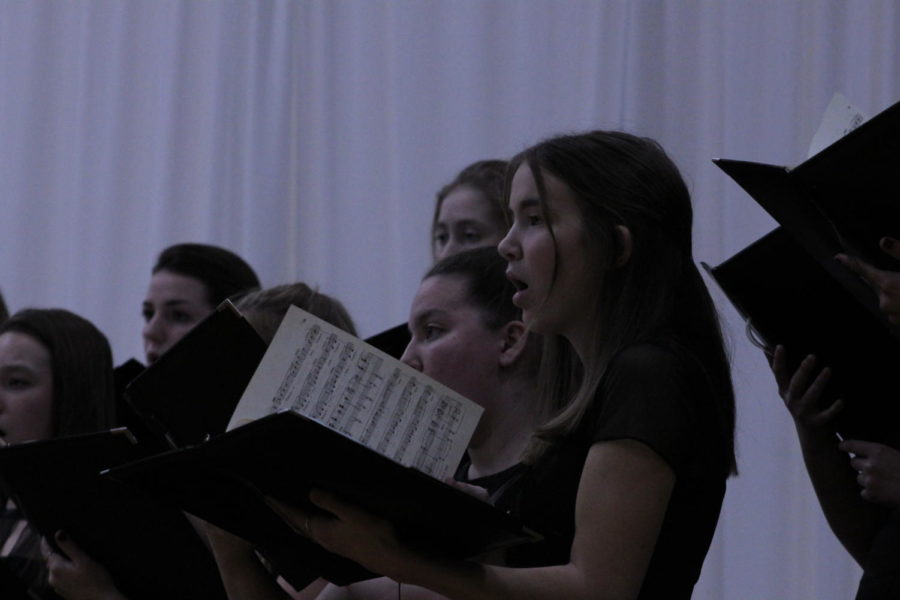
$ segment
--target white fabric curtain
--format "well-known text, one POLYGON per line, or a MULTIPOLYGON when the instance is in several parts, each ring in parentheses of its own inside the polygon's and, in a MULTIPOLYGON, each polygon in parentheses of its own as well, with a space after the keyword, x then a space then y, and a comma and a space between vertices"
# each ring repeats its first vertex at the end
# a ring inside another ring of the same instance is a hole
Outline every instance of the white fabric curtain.
MULTIPOLYGON (((12 310, 28 306, 62 306, 92 319, 110 338, 118 361, 141 355, 139 307, 156 253, 173 242, 198 240, 231 248, 249 260, 267 286, 302 279, 343 300, 366 335, 405 320, 409 301, 429 260, 428 233, 434 192, 462 166, 476 159, 511 155, 548 134, 590 128, 620 128, 658 138, 681 166, 695 195, 696 257, 715 265, 774 227, 762 210, 709 162, 719 156, 783 164, 799 163, 832 93, 840 90, 871 116, 900 99, 900 6, 892 0, 744 1, 337 0, 332 2, 156 0, 5 0, 0 6, 0 286, 12 310)), ((830 533, 810 489, 792 428, 761 354, 748 344, 735 312, 723 301, 721 306, 732 340, 738 401, 739 477, 731 480, 718 531, 694 597, 698 599, 851 599, 860 572, 830 533)))

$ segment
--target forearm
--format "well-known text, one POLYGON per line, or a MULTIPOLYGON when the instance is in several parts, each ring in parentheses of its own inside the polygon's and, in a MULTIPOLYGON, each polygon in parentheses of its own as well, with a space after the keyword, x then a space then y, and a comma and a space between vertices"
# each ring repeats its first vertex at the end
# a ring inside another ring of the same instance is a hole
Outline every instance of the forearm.
POLYGON ((798 433, 805 464, 820 505, 834 534, 858 563, 862 564, 876 532, 880 512, 879 508, 865 501, 860 495, 860 489, 856 481, 856 472, 851 468, 847 454, 839 450, 836 435, 825 431, 805 431, 798 426, 798 433))
POLYGON ((104 600, 129 600, 117 589, 113 587, 101 591, 93 592, 81 589, 71 593, 64 590, 54 590, 58 596, 66 600, 75 599, 104 600))
POLYGON ((357 562, 370 570, 402 583, 423 587, 453 600, 556 599, 632 599, 638 596, 664 518, 675 481, 674 472, 651 448, 634 440, 620 440, 594 444, 588 452, 579 483, 574 512, 575 532, 568 564, 533 568, 511 568, 422 555, 400 542, 390 524, 329 493, 317 491, 309 495, 314 504, 333 517, 306 516, 297 508, 278 506, 291 522, 309 523, 306 527, 315 541, 327 549, 357 562))
POLYGON ((290 596, 277 582, 273 576, 260 561, 252 547, 244 541, 224 533, 209 536, 213 552, 229 600, 290 600, 290 596))
POLYGON ((421 558, 405 566, 404 573, 397 575, 403 582, 421 586, 454 600, 504 600, 508 599, 553 600, 564 598, 575 600, 590 598, 600 600, 610 596, 603 596, 601 590, 589 589, 576 566, 571 564, 547 567, 521 569, 482 564, 469 561, 454 561, 421 558))

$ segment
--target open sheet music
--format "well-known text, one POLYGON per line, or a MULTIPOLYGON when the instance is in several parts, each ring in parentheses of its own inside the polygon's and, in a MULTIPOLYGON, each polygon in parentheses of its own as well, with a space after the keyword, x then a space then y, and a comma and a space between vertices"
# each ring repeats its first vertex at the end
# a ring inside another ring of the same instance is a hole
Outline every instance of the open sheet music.
POLYGON ((237 406, 229 426, 229 430, 263 416, 284 410, 291 410, 332 429, 369 448, 406 466, 411 466, 440 480, 453 475, 483 411, 478 405, 355 337, 296 307, 291 307, 237 406))
POLYGON ((898 270, 900 263, 880 250, 879 241, 886 236, 900 239, 900 178, 896 175, 900 169, 900 101, 872 118, 853 128, 862 117, 845 112, 838 121, 848 117, 836 130, 849 132, 794 168, 738 160, 718 159, 713 161, 740 185, 796 239, 799 244, 827 269, 835 270, 834 254, 843 253, 858 257, 881 269, 898 270))
POLYGON ((831 100, 815 133, 808 149, 807 158, 810 158, 852 131, 864 123, 868 118, 862 111, 853 105, 841 93, 835 93, 831 100))
POLYGON ((309 494, 312 489, 326 490, 391 523, 405 543, 435 555, 469 558, 497 548, 536 541, 541 537, 515 517, 443 482, 455 472, 481 415, 482 408, 363 341, 299 309, 291 307, 268 349, 261 356, 235 360, 245 337, 231 327, 217 339, 214 350, 224 355, 219 372, 206 376, 208 388, 218 387, 217 380, 235 379, 230 372, 251 368, 243 382, 231 381, 242 390, 226 432, 212 432, 208 439, 111 469, 105 476, 142 490, 241 537, 253 544, 279 575, 299 590, 319 576, 340 586, 376 576, 353 561, 331 553, 294 531, 265 501, 269 497, 310 509, 309 494))

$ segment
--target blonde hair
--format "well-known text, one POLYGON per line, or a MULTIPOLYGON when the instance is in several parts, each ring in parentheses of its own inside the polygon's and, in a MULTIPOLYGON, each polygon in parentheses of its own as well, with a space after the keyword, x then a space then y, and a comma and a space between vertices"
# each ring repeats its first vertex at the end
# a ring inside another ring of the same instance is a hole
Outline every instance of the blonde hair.
POLYGON ((266 342, 270 342, 289 307, 295 305, 347 332, 356 335, 356 329, 351 317, 341 302, 310 287, 306 283, 299 282, 281 285, 248 293, 236 300, 236 306, 266 342))

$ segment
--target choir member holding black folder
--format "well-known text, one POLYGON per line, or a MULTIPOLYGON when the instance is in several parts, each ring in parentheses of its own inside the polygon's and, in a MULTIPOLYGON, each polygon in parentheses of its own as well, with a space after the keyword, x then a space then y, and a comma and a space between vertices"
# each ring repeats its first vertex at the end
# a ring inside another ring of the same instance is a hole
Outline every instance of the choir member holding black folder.
MULTIPOLYGON (((14 446, 41 444, 40 440, 106 430, 114 424, 114 396, 111 352, 105 337, 91 324, 79 316, 60 309, 27 309, 19 312, 0 325, 0 436, 9 447, 0 451, 15 450, 14 446)), ((53 536, 54 531, 39 531, 26 521, 22 509, 8 494, 16 490, 4 478, 2 499, 4 514, 1 524, 4 569, 24 583, 37 598, 56 598, 49 585, 39 546, 41 534, 53 536)), ((58 497, 55 502, 66 502, 65 497, 58 497)), ((41 473, 33 473, 39 480, 41 473)))
MULTIPOLYGON (((795 422, 806 466, 825 516, 838 539, 864 570, 856 598, 860 600, 892 599, 900 596, 900 462, 900 448, 865 439, 841 439, 836 436, 836 423, 845 407, 843 398, 829 397, 826 393, 832 374, 832 368, 817 361, 815 355, 808 355, 794 372, 787 367, 786 348, 779 346, 775 349, 772 366, 780 393, 795 422)), ((885 236, 880 243, 886 255, 896 259, 898 271, 879 269, 858 258, 842 254, 836 258, 860 276, 872 286, 881 308, 891 323, 900 323, 900 241, 885 236)), ((875 401, 897 405, 900 400, 900 389, 886 387, 875 401)), ((900 423, 894 420, 887 424, 896 429, 900 423)))
MULTIPOLYGON (((163 448, 200 443, 205 438, 222 432, 243 389, 266 347, 260 334, 272 335, 272 322, 277 322, 291 304, 299 304, 352 331, 353 324, 344 308, 339 302, 300 283, 247 293, 238 302, 246 312, 246 319, 228 301, 195 326, 128 386, 126 394, 135 413, 146 421, 145 432, 152 436, 132 449, 111 445, 106 446, 106 463, 94 470, 107 469, 163 448), (114 460, 114 456, 122 456, 127 451, 127 459, 114 460)), ((116 557, 107 556, 100 561, 75 539, 56 540, 63 552, 49 555, 51 581, 70 600, 120 598, 134 600, 158 593, 168 598, 182 597, 187 598, 219 597, 224 594, 218 573, 206 548, 191 558, 184 557, 184 547, 192 540, 176 539, 168 529, 169 540, 159 538, 152 529, 163 530, 162 516, 149 497, 141 493, 124 499, 121 493, 112 497, 122 499, 120 512, 142 519, 151 530, 142 533, 111 530, 108 534, 113 543, 130 533, 131 543, 141 539, 143 556, 124 554, 118 558, 135 565, 163 565, 180 558, 179 564, 188 573, 180 573, 173 568, 150 572, 160 585, 172 586, 162 593, 158 588, 140 591, 116 578, 116 557), (189 584, 199 578, 202 583, 189 584)), ((104 488, 95 490, 94 505, 110 501, 109 487, 118 482, 102 475, 99 479, 104 488)), ((85 518, 103 519, 84 506, 82 513, 85 518)))
POLYGON ((564 543, 537 551, 529 545, 510 548, 501 565, 419 552, 396 537, 390 524, 333 494, 314 490, 309 496, 317 511, 275 503, 294 528, 322 546, 400 582, 419 585, 451 598, 689 598, 714 531, 728 475, 733 471, 733 398, 729 371, 713 304, 692 259, 690 198, 679 172, 655 142, 618 132, 595 132, 549 139, 514 158, 508 189, 514 224, 498 248, 509 264, 507 274, 517 287, 513 302, 523 310, 524 323, 557 342, 542 401, 551 420, 541 425, 522 455, 527 467, 515 486, 497 499, 498 505, 510 505, 525 522, 550 526, 566 535, 564 543))
MULTIPOLYGON (((146 321, 143 333, 147 360, 152 363, 212 311, 221 300, 259 286, 258 278, 246 262, 228 250, 211 245, 186 243, 170 246, 161 252, 153 269, 149 288, 141 309, 146 321)), ((42 531, 50 540, 44 552, 48 560, 62 575, 55 580, 66 592, 78 591, 76 597, 91 597, 91 584, 98 583, 100 589, 106 589, 105 584, 128 575, 114 572, 112 577, 104 567, 99 565, 64 531, 42 531), (90 565, 94 570, 85 573, 83 565, 90 565), (68 553, 58 551, 61 546, 66 546, 68 553), (74 573, 76 579, 66 579, 74 573)), ((109 397, 118 405, 107 408, 108 419, 90 428, 73 429, 63 424, 57 434, 67 436, 77 433, 107 429, 117 424, 129 425, 143 438, 148 429, 122 400, 121 389, 142 370, 141 364, 131 361, 117 372, 119 393, 109 397)), ((121 445, 124 435, 74 441, 82 446, 78 452, 86 452, 98 458, 97 469, 115 466, 117 460, 133 460, 139 456, 136 450, 121 445), (103 457, 96 454, 104 443, 120 449, 103 457)), ((184 517, 177 513, 174 517, 158 515, 157 533, 164 534, 167 530, 162 522, 168 522, 174 529, 169 543, 178 546, 178 535, 186 535, 184 545, 191 547, 200 540, 192 530, 182 528, 184 517)), ((79 371, 71 368, 69 372, 58 372, 57 391, 77 388, 92 380, 91 370, 79 371)), ((197 590, 186 580, 179 585, 186 598, 219 597, 222 593, 221 584, 216 576, 203 584, 209 590, 197 590)), ((195 570, 198 574, 211 565, 211 557, 200 552, 192 559, 199 562, 195 570)), ((53 329, 60 328, 60 333, 54 335, 48 326, 46 336, 70 334, 66 319, 57 319, 52 325, 53 329)), ((67 476, 79 467, 77 452, 63 448, 58 451, 65 459, 75 461, 67 476)), ((176 569, 167 575, 153 574, 157 581, 174 583, 179 577, 176 569)), ((123 539, 118 559, 129 559, 125 549, 138 541, 123 539)), ((86 514, 77 525, 86 529, 103 527, 102 523, 90 524, 86 514)), ((134 600, 143 594, 166 589, 145 585, 145 590, 130 594, 134 600)), ((137 513, 145 500, 136 495, 132 509, 137 513)), ((41 452, 48 457, 48 465, 52 466, 52 449, 38 449, 34 452, 41 452)), ((141 571, 139 552, 130 557, 137 571, 141 571)), ((160 565, 179 558, 180 552, 173 552, 160 565)), ((102 393, 90 401, 102 404, 107 396, 102 393)), ((125 591, 134 590, 128 581, 118 581, 125 591)), ((76 343, 90 344, 92 338, 88 335, 76 343)), ((74 345, 67 342, 63 347, 70 351, 74 345)), ((106 566, 116 572, 116 566, 107 562, 106 566)), ((77 511, 79 507, 72 505, 70 512, 77 511)), ((87 545, 98 548, 91 539, 87 545)), ((32 535, 34 544, 36 548, 38 538, 32 535)), ((142 518, 153 519, 153 515, 147 514, 142 518)), ((151 444, 157 451, 163 447, 151 444)), ((45 573, 40 578, 47 584, 45 573)), ((110 537, 110 544, 119 543, 110 537)), ((121 538, 128 537, 123 529, 121 538)), ((114 378, 110 370, 110 384, 114 378)), ((107 490, 101 493, 108 498, 107 490)), ((143 517, 134 514, 135 520, 143 517)))
MULTIPOLYGON (((491 248, 451 257, 439 262, 422 283, 409 319, 413 336, 403 362, 449 382, 482 405, 487 416, 471 440, 468 457, 456 477, 487 488, 496 508, 479 504, 487 512, 513 511, 514 518, 547 534, 542 542, 512 546, 480 559, 411 543, 401 530, 335 495, 315 489, 305 497, 317 506, 271 501, 269 505, 304 539, 373 573, 451 597, 595 598, 599 594, 641 598, 689 598, 715 528, 727 478, 733 470, 733 393, 715 310, 692 258, 690 197, 677 169, 654 141, 622 133, 598 131, 549 139, 515 157, 506 184, 514 224, 500 244, 501 260, 491 248), (493 280, 523 313, 523 319, 497 318, 493 291, 483 298, 475 272, 493 280), (530 331, 548 335, 548 367, 538 375, 530 331), (452 269, 476 256, 490 258, 495 266, 452 269)), ((256 557, 224 535, 214 542, 230 596, 237 599, 262 581, 256 557)), ((195 456, 254 427, 251 422, 172 456, 195 456)), ((133 473, 144 464, 160 464, 158 458, 112 470, 109 475, 133 473)), ((352 591, 329 587, 321 597, 340 597, 352 591)), ((269 585, 261 592, 279 595, 282 588, 269 585)), ((131 600, 139 594, 116 585, 131 600)), ((58 548, 64 551, 68 540, 57 538, 58 548)), ((373 585, 395 584, 375 579, 373 585)))
MULTIPOLYGON (((438 261, 425 277, 412 304, 409 323, 412 339, 403 356, 404 362, 454 389, 484 407, 482 419, 470 443, 467 457, 456 474, 456 480, 472 484, 469 488, 485 498, 513 485, 524 468, 518 461, 536 423, 535 388, 539 350, 534 336, 529 336, 511 300, 514 289, 504 276, 505 262, 493 248, 482 248, 458 253, 438 261)), ((213 538, 217 556, 231 598, 288 596, 261 567, 249 547, 219 531, 213 538)), ((384 577, 354 583, 344 588, 329 584, 323 595, 351 593, 354 597, 373 598, 396 592, 398 584, 384 577)), ((437 521, 455 518, 434 506, 424 505, 419 508, 424 516, 437 521)), ((406 586, 402 591, 403 597, 432 597, 431 592, 406 586)), ((302 591, 301 597, 314 597, 327 582, 317 582, 302 591)), ((434 548, 438 552, 450 552, 449 546, 434 548)), ((303 561, 303 555, 296 555, 294 560, 303 561)))
POLYGON ((836 536, 865 571, 856 596, 858 600, 892 599, 900 597, 900 382, 900 246, 896 236, 900 231, 900 102, 854 129, 795 168, 720 159, 716 162, 782 225, 711 271, 740 312, 769 357, 780 393, 795 423, 806 466, 823 511, 836 536))

